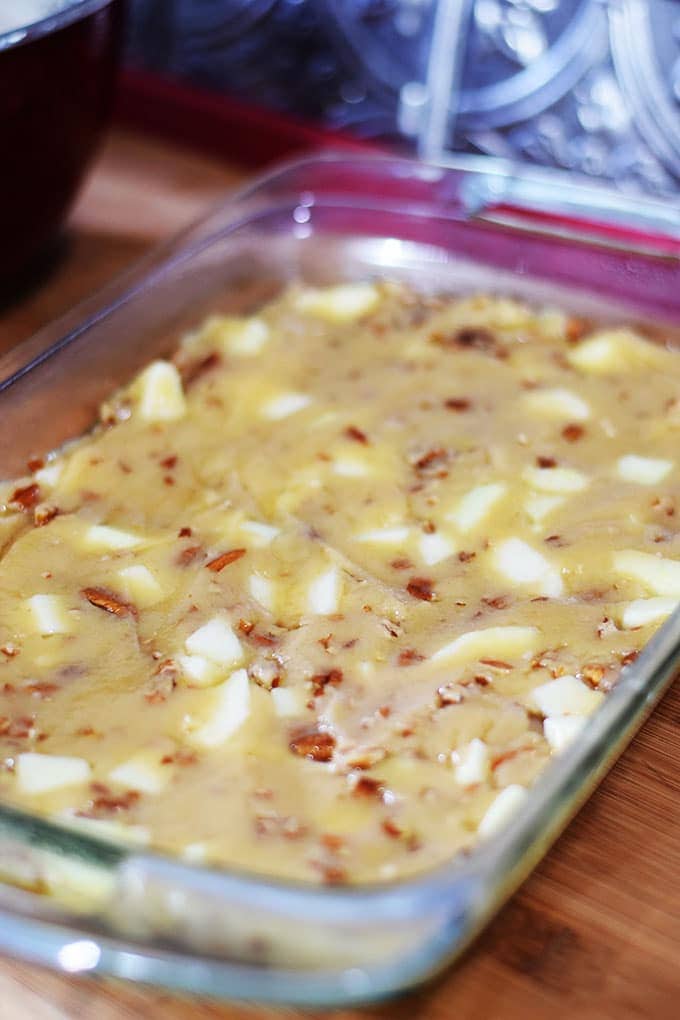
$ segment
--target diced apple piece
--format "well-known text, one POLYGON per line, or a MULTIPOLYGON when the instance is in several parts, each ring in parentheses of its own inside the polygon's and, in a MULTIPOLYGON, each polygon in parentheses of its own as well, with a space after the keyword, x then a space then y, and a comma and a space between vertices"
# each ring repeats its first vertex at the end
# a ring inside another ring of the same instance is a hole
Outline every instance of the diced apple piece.
POLYGON ((466 747, 452 753, 452 759, 454 766, 454 775, 456 782, 463 786, 470 786, 485 782, 489 774, 490 767, 488 746, 484 741, 475 737, 466 747))
POLYGON ((227 619, 221 616, 216 616, 191 634, 185 641, 185 647, 189 654, 202 656, 220 666, 231 667, 239 665, 243 659, 243 650, 240 642, 227 619))
POLYGON ((656 595, 677 599, 680 598, 680 561, 671 560, 648 553, 632 550, 624 550, 613 553, 613 565, 616 572, 641 583, 656 595))
POLYGON ((528 394, 525 398, 525 404, 530 411, 551 418, 578 422, 586 420, 590 417, 590 409, 587 403, 577 394, 570 390, 563 388, 537 390, 528 394))
POLYGON ((136 535, 111 526, 103 525, 91 525, 84 534, 84 544, 93 551, 116 551, 133 548, 141 544, 143 540, 136 535))
POLYGON ((258 317, 245 318, 227 317, 219 317, 208 323, 211 337, 217 340, 229 353, 240 356, 252 356, 258 354, 270 339, 270 330, 265 320, 258 317))
POLYGON ((617 465, 617 473, 623 480, 643 485, 655 485, 666 477, 674 467, 673 462, 666 459, 645 457, 631 454, 619 458, 617 465))
POLYGON ((87 761, 79 757, 54 755, 26 752, 17 755, 15 759, 15 774, 19 788, 23 793, 39 795, 66 787, 83 784, 90 780, 91 768, 87 761))
POLYGON ((275 601, 275 587, 273 583, 270 579, 259 573, 254 573, 249 576, 248 585, 250 594, 261 606, 270 611, 274 611, 275 601))
POLYGON ((252 542, 255 546, 264 546, 270 544, 280 533, 280 528, 253 520, 245 520, 240 525, 240 531, 246 535, 252 542))
POLYGON ((633 629, 646 626, 666 618, 673 613, 680 603, 678 599, 666 597, 639 598, 616 608, 619 623, 626 629, 633 629))
POLYGON ((552 468, 543 468, 528 466, 523 473, 524 478, 530 486, 541 491, 556 493, 570 493, 584 490, 589 484, 588 477, 576 469, 556 467, 552 468))
POLYGON ((203 863, 206 859, 207 854, 206 845, 200 842, 195 842, 186 845, 182 850, 181 853, 182 858, 190 862, 197 863, 203 863))
POLYGON ((563 591, 563 585, 559 573, 545 557, 520 538, 510 538, 501 543, 495 551, 494 558, 496 569, 508 579, 516 584, 529 585, 540 594, 551 597, 558 597, 563 591))
POLYGON ((246 670, 240 668, 230 676, 228 680, 214 690, 215 700, 211 717, 208 721, 189 733, 192 742, 202 747, 213 748, 225 743, 244 723, 250 715, 251 707, 250 686, 246 670))
POLYGON ((338 323, 350 322, 367 314, 375 308, 379 300, 379 293, 373 285, 366 283, 357 283, 353 284, 344 284, 323 288, 307 288, 299 292, 293 300, 297 311, 338 323))
POLYGON ((26 604, 38 633, 45 635, 64 634, 71 631, 71 622, 67 613, 64 598, 60 596, 51 594, 36 594, 26 600, 26 604))
POLYGON ((419 542, 419 549, 421 558, 426 565, 435 565, 451 556, 456 550, 456 545, 446 536, 439 532, 434 532, 430 534, 426 533, 421 536, 419 542))
POLYGON ((626 372, 653 361, 656 352, 653 345, 625 329, 599 331, 580 343, 567 353, 567 358, 572 366, 582 371, 597 374, 611 372, 626 372))
POLYGON ((558 753, 565 749, 576 737, 586 723, 586 717, 575 715, 557 715, 545 718, 543 726, 545 738, 553 751, 558 753))
POLYGON ((138 399, 138 414, 146 421, 155 422, 172 421, 183 417, 186 412, 186 402, 178 369, 172 363, 164 361, 154 361, 141 373, 134 385, 133 390, 138 399))
POLYGON ((153 605, 160 601, 166 594, 153 573, 144 564, 134 564, 118 571, 118 575, 127 598, 140 608, 145 608, 153 605))
POLYGON ((461 500, 456 508, 447 515, 447 520, 451 521, 461 532, 468 532, 481 523, 487 516, 493 508, 505 495, 507 488, 506 483, 497 482, 481 485, 469 491, 461 500))
POLYGON ((223 678, 224 674, 218 665, 214 662, 201 655, 177 655, 177 662, 185 679, 191 687, 208 687, 213 686, 223 678))
POLYGON ((42 468, 36 471, 34 475, 36 481, 41 487, 52 488, 57 484, 63 471, 64 463, 58 460, 53 462, 49 462, 42 468))
POLYGON ((410 529, 405 526, 386 527, 374 529, 361 533, 356 536, 356 540, 365 543, 370 543, 392 545, 399 545, 404 543, 408 540, 410 529))
POLYGON ((539 637, 539 630, 534 627, 510 626, 497 626, 464 633, 431 655, 431 661, 465 660, 470 661, 481 658, 502 658, 508 656, 519 656, 535 647, 539 637))
POLYGON ((287 393, 282 393, 276 397, 270 399, 262 406, 261 411, 262 415, 270 420, 275 421, 281 420, 294 414, 300 411, 306 407, 311 403, 311 397, 307 394, 295 392, 289 392, 287 393))
POLYGON ((565 502, 565 497, 560 495, 552 495, 536 493, 532 493, 527 496, 524 507, 533 524, 539 524, 555 510, 565 502))
POLYGON ((373 473, 370 465, 366 459, 357 455, 352 457, 348 456, 340 457, 333 460, 332 469, 335 474, 345 477, 366 477, 373 473))
POLYGON ((291 717, 300 715, 304 712, 306 699, 304 694, 301 690, 285 687, 278 687, 271 690, 271 697, 275 712, 279 717, 291 717))
POLYGON ((575 676, 569 675, 564 675, 533 689, 531 696, 532 700, 541 712, 546 716, 576 715, 581 716, 588 715, 596 709, 602 701, 604 696, 601 692, 593 690, 575 676))
POLYGON ((495 834, 505 827, 522 806, 527 798, 527 789, 517 784, 511 784, 500 791, 487 809, 478 826, 478 834, 483 840, 495 834))
POLYGON ((109 778, 112 782, 143 793, 154 795, 162 792, 169 778, 168 770, 162 766, 147 753, 143 752, 116 766, 109 774, 109 778))
POLYGON ((315 578, 310 584, 307 597, 307 608, 309 612, 321 615, 329 615, 338 611, 342 586, 340 572, 336 566, 332 566, 315 578))

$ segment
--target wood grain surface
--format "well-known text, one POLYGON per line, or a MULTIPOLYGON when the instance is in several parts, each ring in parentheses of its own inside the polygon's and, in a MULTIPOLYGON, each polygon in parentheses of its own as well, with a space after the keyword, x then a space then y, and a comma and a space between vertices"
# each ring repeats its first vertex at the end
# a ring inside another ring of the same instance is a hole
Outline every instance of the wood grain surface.
MULTIPOLYGON (((680 1016, 680 687, 677 683, 596 793, 538 869, 462 961, 437 982, 415 994, 370 1010, 334 1012, 334 1020, 528 1020, 631 1020, 635 1018, 667 1020, 680 1016)), ((154 243, 183 226, 221 196, 240 176, 239 172, 161 143, 118 132, 110 138, 76 207, 61 258, 34 289, 0 312, 0 350, 18 342, 110 278, 154 243)), ((0 1020, 255 1020, 303 1016, 291 1010, 273 1011, 176 997, 154 990, 108 981, 66 978, 19 962, 0 960, 0 1020)), ((313 1011, 304 1015, 319 1020, 332 1015, 313 1011)))

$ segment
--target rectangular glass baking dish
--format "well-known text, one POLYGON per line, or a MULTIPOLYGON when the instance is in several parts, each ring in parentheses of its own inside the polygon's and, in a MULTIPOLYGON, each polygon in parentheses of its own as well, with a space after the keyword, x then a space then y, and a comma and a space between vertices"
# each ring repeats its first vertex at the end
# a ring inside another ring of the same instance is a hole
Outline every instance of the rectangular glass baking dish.
MULTIPOLYGON (((502 291, 605 320, 633 320, 675 331, 680 324, 680 228, 661 203, 635 200, 545 174, 517 174, 509 167, 473 159, 447 168, 388 157, 336 157, 330 154, 281 167, 249 187, 101 293, 0 360, 0 478, 21 472, 29 455, 50 449, 88 429, 100 401, 150 359, 172 351, 183 332, 210 310, 249 312, 294 278, 314 284, 380 276, 404 279, 426 289, 502 291)), ((69 972, 95 972, 218 997, 304 1004, 344 1005, 385 997, 419 984, 457 957, 534 866, 624 747, 671 681, 680 661, 680 611, 676 611, 632 664, 573 745, 546 768, 520 812, 500 835, 446 866, 406 882, 342 889, 297 885, 198 866, 88 836, 0 805, 0 950, 69 972)))

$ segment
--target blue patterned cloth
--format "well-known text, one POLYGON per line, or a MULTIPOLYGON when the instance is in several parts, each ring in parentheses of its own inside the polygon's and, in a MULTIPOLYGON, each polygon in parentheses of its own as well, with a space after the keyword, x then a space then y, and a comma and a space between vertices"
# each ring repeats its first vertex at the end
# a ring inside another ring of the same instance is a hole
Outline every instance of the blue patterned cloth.
MULTIPOLYGON (((615 181, 619 186, 667 196, 675 192, 680 184, 680 1, 667 0, 462 0, 466 8, 461 87, 451 94, 447 143, 448 149, 512 156, 615 181)), ((427 78, 437 0, 133 0, 128 55, 134 65, 170 73, 195 84, 356 133, 360 137, 414 144, 419 118, 403 108, 405 97, 417 95, 427 78)))

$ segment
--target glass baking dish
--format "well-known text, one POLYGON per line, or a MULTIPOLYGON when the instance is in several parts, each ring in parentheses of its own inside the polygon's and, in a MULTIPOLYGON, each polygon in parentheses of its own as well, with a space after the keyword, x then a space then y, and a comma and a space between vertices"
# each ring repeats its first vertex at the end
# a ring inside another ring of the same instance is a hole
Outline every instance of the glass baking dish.
MULTIPOLYGON (((0 478, 21 472, 29 455, 48 450, 87 429, 101 400, 151 358, 171 352, 182 333, 210 310, 249 312, 294 278, 313 284, 381 276, 403 279, 430 290, 493 289, 603 320, 640 320, 649 333, 680 327, 680 231, 659 202, 635 200, 547 175, 525 175, 481 159, 445 167, 386 157, 349 158, 329 155, 281 167, 249 187, 107 289, 0 360, 0 478)), ((0 950, 68 972, 95 972, 218 997, 303 1004, 342 1005, 389 996, 426 980, 458 955, 534 866, 616 758, 671 681, 680 661, 680 611, 676 611, 633 662, 574 743, 544 771, 518 814, 498 836, 436 870, 405 882, 341 889, 299 885, 203 867, 85 835, 0 805, 0 950)))

